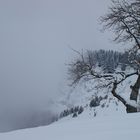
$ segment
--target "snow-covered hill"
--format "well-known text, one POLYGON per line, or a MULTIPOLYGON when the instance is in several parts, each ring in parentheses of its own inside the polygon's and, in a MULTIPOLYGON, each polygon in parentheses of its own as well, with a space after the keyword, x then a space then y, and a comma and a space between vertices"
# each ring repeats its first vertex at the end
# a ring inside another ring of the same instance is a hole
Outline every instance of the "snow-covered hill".
MULTIPOLYGON (((47 126, 15 131, 7 133, 0 133, 0 140, 47 140, 45 139, 52 140, 84 140, 88 139, 101 140, 130 140, 134 139, 134 140, 139 138, 140 126, 138 123, 140 120, 140 113, 132 114, 126 114, 125 108, 122 103, 112 96, 111 91, 107 88, 96 88, 99 82, 98 80, 92 80, 94 79, 84 82, 82 80, 78 83, 76 87, 73 88, 63 96, 61 98, 58 103, 55 103, 54 106, 59 109, 57 111, 63 112, 64 109, 68 111, 66 116, 60 118, 55 122, 47 126), (75 107, 79 107, 83 106, 83 111, 80 113, 77 111, 75 111, 75 107), (77 117, 73 117, 75 112, 77 113, 77 117), (70 113, 72 108, 73 108, 73 113, 70 113)), ((133 77, 129 78, 119 85, 118 90, 117 88, 117 93, 122 95, 127 99, 130 93, 130 85, 133 85, 136 78, 134 75, 133 77)))
POLYGON ((0 134, 0 140, 92 140, 90 139, 99 140, 134 140, 139 139, 140 130, 140 126, 138 122, 140 121, 140 113, 136 113, 138 114, 132 114, 120 116, 108 117, 102 117, 90 118, 86 116, 73 119, 69 120, 62 120, 51 125, 44 127, 42 127, 30 129, 15 131, 13 132, 0 134))
MULTIPOLYGON (((65 95, 62 95, 58 102, 53 102, 54 106, 53 105, 53 110, 55 110, 54 117, 50 120, 52 120, 51 124, 52 122, 58 119, 59 120, 47 127, 46 126, 47 130, 42 129, 44 130, 42 131, 50 131, 49 129, 53 126, 58 125, 58 130, 61 126, 61 121, 62 123, 62 128, 65 121, 69 126, 69 123, 74 122, 74 124, 82 123, 82 121, 87 122, 87 126, 92 121, 96 120, 100 123, 100 120, 104 123, 104 118, 106 118, 105 120, 114 119, 116 115, 123 119, 123 115, 126 115, 126 111, 124 105, 114 97, 111 93, 109 88, 95 88, 99 85, 100 81, 92 79, 88 81, 85 81, 87 82, 81 80, 76 86, 71 88, 68 90, 66 90, 70 92, 65 92, 65 95), (81 109, 79 114, 79 111, 80 107, 83 107, 82 112, 81 109), (61 112, 63 114, 59 115, 61 112), (58 118, 57 117, 56 113, 57 114, 58 114, 58 118)), ((136 78, 134 75, 133 77, 129 78, 119 85, 117 92, 117 93, 122 95, 120 96, 125 96, 126 100, 128 98, 131 91, 130 90, 130 85, 133 85, 136 78)), ((37 118, 33 118, 35 119, 30 121, 32 122, 36 122, 33 120, 36 120, 40 119, 40 124, 38 125, 34 125, 36 126, 47 125, 43 122, 45 122, 45 117, 47 118, 46 114, 42 114, 36 117, 39 117, 37 118)), ((90 127, 85 130, 87 134, 90 129, 90 127)), ((101 127, 105 128, 107 124, 105 123, 106 124, 101 127)), ((92 128, 93 130, 96 128, 92 128)), ((27 132, 25 131, 23 130, 23 132, 27 132)), ((126 117, 124 117, 124 118, 128 118, 126 117)), ((39 131, 41 130, 40 128, 39 131)), ((13 134, 15 133, 10 133, 13 134)), ((1 135, 4 136, 6 135, 1 135)))
MULTIPOLYGON (((87 114, 87 116, 91 117, 100 116, 104 116, 118 114, 126 114, 125 106, 118 100, 113 96, 110 89, 108 88, 95 88, 99 85, 100 85, 98 80, 94 80, 94 79, 84 82, 81 80, 70 92, 65 95, 65 99, 63 96, 61 99, 60 103, 64 105, 64 109, 69 112, 70 112, 71 108, 83 106, 84 110, 82 113, 83 114, 87 114)), ((120 84, 117 89, 117 93, 119 94, 126 99, 128 98, 131 92, 130 90, 130 86, 133 85, 136 78, 134 75, 133 77, 129 78, 120 84)), ((69 116, 73 116, 73 114, 72 113, 66 113, 71 115, 69 116)), ((68 116, 67 114, 66 116, 68 116)))

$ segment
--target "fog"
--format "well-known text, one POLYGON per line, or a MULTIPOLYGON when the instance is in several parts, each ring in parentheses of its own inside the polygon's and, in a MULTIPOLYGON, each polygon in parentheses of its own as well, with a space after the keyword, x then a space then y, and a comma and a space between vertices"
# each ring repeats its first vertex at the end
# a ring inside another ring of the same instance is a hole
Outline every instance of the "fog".
MULTIPOLYGON (((1 20, 0 27, 0 123, 2 124, 0 130, 5 129, 19 128, 24 126, 26 127, 27 121, 31 116, 37 112, 41 112, 53 110, 54 111, 53 103, 61 96, 60 91, 62 90, 67 78, 67 68, 65 64, 69 62, 72 57, 74 52, 69 47, 73 48, 77 50, 88 49, 111 48, 114 44, 110 40, 110 32, 103 33, 99 30, 103 27, 99 23, 99 17, 103 15, 107 11, 107 7, 110 1, 108 0, 0 0, 0 16, 1 20), (25 122, 24 125, 19 122, 25 122)), ((47 117, 50 118, 49 112, 47 117)))

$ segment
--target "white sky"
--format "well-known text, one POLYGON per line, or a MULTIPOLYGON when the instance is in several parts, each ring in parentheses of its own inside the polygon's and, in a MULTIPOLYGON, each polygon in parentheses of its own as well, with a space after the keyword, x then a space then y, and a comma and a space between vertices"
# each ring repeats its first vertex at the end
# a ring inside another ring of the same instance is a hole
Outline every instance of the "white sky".
POLYGON ((44 108, 48 105, 48 101, 52 98, 59 96, 59 85, 63 82, 66 75, 66 68, 65 63, 67 63, 72 56, 73 52, 69 49, 68 45, 75 49, 80 50, 83 48, 88 49, 111 48, 114 44, 109 41, 111 38, 111 33, 101 33, 100 30, 103 27, 100 25, 98 20, 100 16, 104 15, 107 10, 107 7, 111 0, 0 0, 0 16, 1 20, 0 27, 0 106, 1 114, 6 115, 7 112, 12 112, 24 110, 44 108))

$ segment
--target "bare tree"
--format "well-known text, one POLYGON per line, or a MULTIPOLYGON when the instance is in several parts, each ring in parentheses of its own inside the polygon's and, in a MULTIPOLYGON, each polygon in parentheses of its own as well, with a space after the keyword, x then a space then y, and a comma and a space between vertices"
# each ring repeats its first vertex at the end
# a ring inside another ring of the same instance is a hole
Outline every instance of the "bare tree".
POLYGON ((85 81, 93 79, 99 79, 100 83, 99 82, 98 88, 111 88, 111 91, 112 95, 124 104, 128 113, 135 112, 137 112, 139 107, 137 101, 140 85, 140 75, 138 70, 136 70, 132 73, 126 73, 123 71, 111 73, 104 73, 103 71, 99 71, 96 69, 96 65, 92 64, 94 63, 94 61, 93 58, 89 57, 90 53, 87 53, 87 56, 82 53, 78 52, 79 56, 79 58, 75 59, 75 61, 69 65, 69 74, 74 85, 80 81, 81 79, 85 81), (128 100, 123 97, 119 94, 117 94, 116 90, 118 86, 119 85, 128 78, 135 75, 139 76, 138 77, 137 80, 133 86, 131 84, 130 88, 131 88, 130 100, 128 100), (86 61, 86 58, 88 58, 88 61, 86 61), (89 62, 93 61, 92 63, 89 62))
MULTIPOLYGON (((106 15, 101 18, 101 21, 106 24, 104 24, 104 29, 112 29, 116 36, 114 40, 114 41, 126 43, 127 42, 131 43, 132 46, 130 50, 129 48, 129 54, 132 54, 129 56, 133 56, 133 60, 131 57, 132 63, 135 63, 137 67, 137 74, 138 76, 134 86, 130 86, 132 91, 130 96, 130 100, 134 100, 136 103, 138 97, 140 85, 140 72, 139 74, 140 66, 140 24, 140 0, 129 0, 131 1, 123 0, 112 0, 112 5, 109 9, 109 11, 106 15)), ((128 108, 128 112, 135 112, 137 111, 137 107, 135 105, 135 109, 131 104, 131 108, 129 105, 128 108)), ((117 82, 114 83, 114 89, 113 87, 112 93, 116 95, 115 90, 117 87, 117 82)), ((129 74, 131 77, 133 74, 129 74)), ((127 104, 124 102, 123 100, 124 104, 127 104)), ((127 78, 128 76, 128 75, 126 76, 127 78)))
POLYGON ((84 55, 79 53, 81 57, 81 59, 77 61, 77 59, 72 65, 72 67, 71 72, 75 73, 79 72, 79 75, 75 77, 75 75, 73 75, 75 79, 74 78, 74 83, 78 81, 83 77, 89 77, 95 79, 100 79, 104 81, 106 81, 104 85, 104 87, 106 87, 111 86, 112 90, 111 91, 113 96, 115 97, 122 102, 125 106, 128 113, 136 112, 139 110, 138 99, 139 92, 140 86, 140 0, 128 0, 130 1, 124 0, 112 0, 112 4, 109 9, 108 13, 105 16, 101 17, 101 21, 104 25, 104 29, 111 29, 115 33, 115 37, 114 41, 119 42, 117 43, 123 42, 124 44, 128 43, 132 45, 132 46, 129 50, 129 56, 134 58, 132 59, 131 57, 131 63, 134 63, 136 67, 135 71, 132 73, 128 73, 130 74, 121 71, 113 74, 108 73, 105 74, 97 72, 96 69, 91 66, 90 63, 85 63, 84 59, 84 55), (120 84, 124 81, 129 77, 134 76, 132 75, 137 75, 137 79, 135 82, 135 84, 130 86, 131 90, 131 92, 129 100, 127 100, 119 94, 117 94, 116 90, 119 84, 120 84))

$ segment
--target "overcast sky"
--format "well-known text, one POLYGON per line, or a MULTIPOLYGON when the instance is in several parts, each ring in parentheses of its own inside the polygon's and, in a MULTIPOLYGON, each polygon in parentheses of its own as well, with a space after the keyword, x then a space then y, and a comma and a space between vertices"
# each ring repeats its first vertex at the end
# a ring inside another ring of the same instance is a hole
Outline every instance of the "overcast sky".
POLYGON ((59 85, 63 85, 63 82, 66 77, 66 68, 65 63, 67 63, 72 56, 73 52, 69 49, 69 45, 70 46, 75 49, 80 50, 84 48, 87 49, 112 48, 113 44, 110 40, 111 38, 111 33, 101 33, 100 30, 102 27, 99 23, 98 19, 102 15, 104 15, 111 0, 0 0, 0 72, 0 115, 4 116, 11 113, 15 114, 19 114, 19 112, 31 109, 38 109, 50 107, 49 104, 50 99, 59 96, 59 85))

